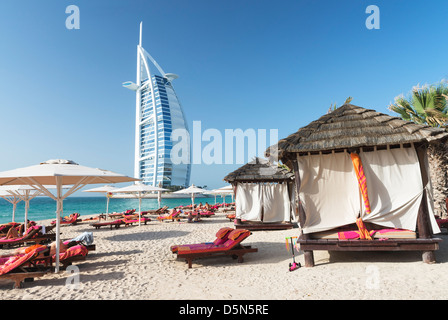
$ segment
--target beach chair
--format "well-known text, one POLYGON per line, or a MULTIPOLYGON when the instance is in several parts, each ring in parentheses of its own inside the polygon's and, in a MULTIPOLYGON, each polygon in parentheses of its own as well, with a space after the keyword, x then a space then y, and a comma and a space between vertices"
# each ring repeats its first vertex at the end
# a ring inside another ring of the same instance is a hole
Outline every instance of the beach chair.
POLYGON ((22 288, 24 281, 34 280, 34 278, 43 276, 51 270, 46 266, 41 268, 36 262, 37 258, 49 249, 45 246, 34 246, 29 248, 31 250, 26 250, 22 253, 9 256, 0 257, 0 279, 8 279, 14 281, 14 288, 22 288))
POLYGON ((152 214, 159 214, 159 215, 163 213, 166 213, 167 212, 169 207, 168 206, 165 206, 161 207, 155 210, 150 210, 146 211, 147 213, 152 214))
POLYGON ((15 222, 11 222, 9 223, 0 225, 0 232, 1 234, 5 234, 9 231, 11 227, 16 227, 20 226, 20 223, 15 222))
POLYGON ((74 238, 70 239, 63 240, 63 244, 69 247, 71 247, 75 245, 81 244, 86 247, 89 252, 91 251, 95 251, 96 249, 96 245, 94 244, 93 233, 91 232, 83 232, 83 233, 74 238))
POLYGON ((136 223, 143 222, 145 225, 148 224, 146 223, 151 221, 151 219, 147 217, 143 217, 139 218, 138 214, 136 215, 131 216, 121 219, 125 225, 125 226, 132 225, 134 224, 132 223, 136 223))
POLYGON ((118 228, 122 225, 125 224, 123 220, 124 219, 118 219, 113 221, 107 222, 102 222, 92 223, 89 225, 95 227, 95 229, 98 229, 104 226, 109 226, 111 230, 113 227, 118 228))
MULTIPOLYGON (((79 216, 80 218, 80 214, 78 213, 74 213, 70 215, 60 219, 60 224, 65 225, 75 225, 78 221, 79 216)), ((51 224, 56 224, 56 221, 52 221, 51 224)))
POLYGON ((170 220, 174 222, 175 220, 178 221, 180 220, 180 216, 181 212, 180 210, 178 211, 174 209, 173 210, 170 214, 162 215, 158 216, 157 219, 162 222, 164 221, 168 221, 170 220))
POLYGON ((232 258, 237 259, 239 263, 244 262, 243 257, 246 253, 255 252, 259 250, 250 246, 244 246, 240 243, 252 234, 249 230, 240 229, 227 232, 227 240, 220 244, 210 243, 206 243, 187 245, 183 245, 173 246, 170 248, 173 253, 177 254, 177 258, 185 259, 190 269, 192 266, 192 260, 194 259, 212 256, 232 256, 232 258))
POLYGON ((25 233, 21 236, 13 237, 15 238, 1 237, 0 240, 0 248, 9 247, 16 245, 20 245, 25 243, 28 242, 38 242, 41 240, 38 238, 36 238, 39 232, 42 228, 42 226, 33 226, 29 228, 28 228, 25 233))
MULTIPOLYGON (((61 269, 65 269, 69 266, 73 264, 74 262, 85 261, 89 251, 87 247, 85 245, 81 244, 77 244, 68 248, 63 252, 62 251, 59 255, 59 262, 62 264, 61 269)), ((53 255, 52 257, 52 261, 55 261, 57 255, 53 255)))
POLYGON ((51 242, 55 240, 56 238, 56 234, 54 228, 55 230, 56 225, 54 224, 55 225, 45 226, 41 226, 41 229, 30 239, 23 242, 25 243, 29 242, 33 242, 37 244, 46 244, 51 242))
POLYGON ((116 213, 116 212, 108 214, 108 217, 112 219, 117 217, 120 218, 124 217, 128 215, 133 215, 135 213, 136 209, 129 209, 120 213, 116 213))
POLYGON ((224 227, 220 229, 219 229, 217 233, 216 234, 216 238, 213 242, 209 242, 196 244, 194 244, 174 245, 170 247, 171 252, 173 253, 177 253, 179 247, 182 246, 188 246, 189 248, 193 248, 207 246, 211 247, 212 245, 217 246, 223 244, 228 240, 228 234, 235 229, 228 227, 224 227))

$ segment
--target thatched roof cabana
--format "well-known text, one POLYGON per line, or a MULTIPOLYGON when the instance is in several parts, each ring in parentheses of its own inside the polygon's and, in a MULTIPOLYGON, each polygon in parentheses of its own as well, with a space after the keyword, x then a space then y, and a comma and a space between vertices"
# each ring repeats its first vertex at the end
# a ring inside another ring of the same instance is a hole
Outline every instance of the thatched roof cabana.
POLYGON ((289 229, 293 227, 292 221, 296 220, 294 180, 295 176, 293 172, 285 168, 272 163, 265 159, 261 159, 257 157, 252 161, 244 165, 228 175, 224 179, 226 182, 231 183, 234 188, 236 212, 235 213, 235 227, 253 230, 268 230, 289 229))
POLYGON ((323 116, 280 141, 266 150, 266 156, 277 158, 294 170, 295 183, 299 198, 299 220, 302 230, 299 242, 305 254, 305 265, 314 266, 313 250, 384 251, 414 250, 423 251, 423 261, 428 262, 435 262, 434 253, 441 239, 431 237, 440 231, 434 219, 431 196, 432 192, 429 176, 427 153, 428 143, 448 139, 448 133, 443 129, 417 124, 371 110, 349 104, 345 104, 332 112, 323 116), (382 238, 380 242, 373 239, 366 232, 377 235, 383 230, 394 230, 387 236, 395 239, 382 238), (350 233, 352 237, 354 231, 354 237, 360 236, 368 241, 352 240, 343 237, 350 233), (364 222, 369 227, 364 229, 364 222))
MULTIPOLYGON (((368 109, 349 104, 345 104, 332 112, 323 116, 285 138, 280 140, 277 145, 278 151, 278 158, 281 159, 289 158, 288 154, 295 153, 307 153, 326 152, 350 148, 382 146, 433 141, 448 138, 448 134, 445 130, 424 125, 420 125, 368 109)), ((276 155, 270 153, 273 148, 267 149, 267 155, 276 155)))
POLYGON ((271 163, 267 160, 256 157, 254 160, 246 164, 234 171, 228 174, 224 179, 227 183, 246 182, 268 182, 291 181, 294 179, 294 173, 285 168, 279 166, 271 163))

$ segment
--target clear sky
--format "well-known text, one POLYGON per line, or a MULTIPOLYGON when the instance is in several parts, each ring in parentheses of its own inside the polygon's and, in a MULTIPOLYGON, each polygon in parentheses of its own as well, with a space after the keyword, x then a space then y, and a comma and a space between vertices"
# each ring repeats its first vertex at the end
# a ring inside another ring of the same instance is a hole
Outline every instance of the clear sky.
MULTIPOLYGON (((135 94, 122 87, 122 82, 136 79, 136 47, 138 43, 139 22, 143 20, 143 45, 166 71, 179 74, 173 85, 183 106, 190 128, 194 121, 201 121, 203 130, 213 128, 223 133, 225 129, 278 129, 279 138, 285 137, 326 113, 332 103, 340 105, 351 95, 353 104, 390 114, 387 107, 397 95, 406 94, 417 84, 434 83, 448 77, 447 60, 448 0, 415 1, 405 0, 281 0, 277 1, 255 0, 69 0, 1 0, 0 5, 0 123, 0 171, 31 165, 50 159, 70 159, 83 165, 102 168, 133 176, 135 109, 135 94), (66 8, 74 4, 80 9, 80 30, 66 29, 66 8), (376 5, 380 10, 380 29, 369 30, 366 26, 368 5, 376 5)), ((226 185, 222 178, 242 164, 214 165, 197 164, 192 167, 191 183, 216 188, 226 185)))

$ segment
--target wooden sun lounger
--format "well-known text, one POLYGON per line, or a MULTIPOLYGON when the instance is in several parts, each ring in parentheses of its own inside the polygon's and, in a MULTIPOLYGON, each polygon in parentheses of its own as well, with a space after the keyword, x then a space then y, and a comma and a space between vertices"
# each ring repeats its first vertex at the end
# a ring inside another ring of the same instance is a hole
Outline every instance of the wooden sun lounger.
POLYGON ((239 264, 243 262, 243 256, 247 253, 258 252, 258 249, 250 246, 244 246, 240 243, 247 238, 251 234, 249 230, 236 230, 236 229, 227 233, 225 242, 221 244, 212 243, 210 244, 189 245, 171 246, 172 253, 176 253, 178 258, 185 259, 189 268, 192 268, 192 262, 194 259, 213 256, 230 256, 235 259, 238 259, 239 264))
POLYGON ((29 282, 34 281, 34 278, 42 277, 43 276, 49 272, 50 271, 38 271, 34 272, 18 272, 8 273, 0 276, 0 279, 9 279, 14 281, 14 285, 13 288, 23 288, 23 282, 29 282))
POLYGON ((11 247, 17 245, 21 245, 25 243, 40 241, 39 240, 36 236, 37 236, 41 229, 41 228, 37 229, 34 229, 30 231, 27 235, 14 239, 8 240, 9 239, 1 240, 0 241, 0 248, 9 247, 11 247))
POLYGON ((14 284, 13 288, 23 288, 23 282, 29 282, 34 281, 34 278, 42 277, 43 276, 51 271, 48 262, 52 259, 47 255, 50 249, 44 249, 46 250, 39 252, 43 255, 41 257, 37 252, 31 255, 28 260, 22 262, 22 264, 16 267, 11 271, 0 275, 0 279, 4 279, 13 280, 14 284), (38 264, 39 261, 45 263, 41 264, 38 264))
POLYGON ((159 214, 159 215, 163 213, 167 212, 169 207, 167 206, 165 206, 158 209, 154 210, 147 210, 146 213, 153 214, 159 214))
POLYGON ((105 226, 109 226, 112 231, 112 229, 113 227, 118 228, 122 225, 125 224, 122 220, 115 220, 117 221, 107 222, 103 222, 93 223, 89 225, 95 227, 95 229, 99 229, 101 227, 105 226))
POLYGON ((64 270, 69 266, 70 266, 75 262, 84 261, 86 260, 86 256, 78 255, 80 256, 75 256, 62 260, 60 260, 61 267, 60 268, 64 270))
POLYGON ((192 269, 192 262, 194 259, 213 256, 232 256, 233 259, 238 259, 238 263, 242 263, 244 261, 243 256, 247 253, 258 252, 258 248, 253 248, 250 246, 245 246, 241 245, 236 248, 224 251, 218 252, 212 252, 192 253, 184 254, 178 253, 178 258, 182 258, 186 260, 186 263, 188 263, 188 267, 192 269))

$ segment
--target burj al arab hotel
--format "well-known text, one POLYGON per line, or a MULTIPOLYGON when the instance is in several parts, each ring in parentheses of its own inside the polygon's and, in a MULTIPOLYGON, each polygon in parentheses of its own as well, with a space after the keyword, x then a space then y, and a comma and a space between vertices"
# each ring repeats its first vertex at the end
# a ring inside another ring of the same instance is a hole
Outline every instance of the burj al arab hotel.
MULTIPOLYGON (((163 187, 176 186, 189 186, 191 167, 191 162, 178 164, 173 164, 171 157, 171 152, 173 145, 170 134, 177 129, 189 131, 182 107, 171 82, 179 77, 171 73, 165 73, 160 66, 142 46, 142 23, 140 23, 140 39, 137 48, 137 75, 136 84, 130 81, 123 83, 123 86, 136 92, 136 119, 135 142, 135 155, 134 176, 142 180, 144 184, 163 187)), ((188 150, 188 159, 190 159, 190 151, 188 150)))

